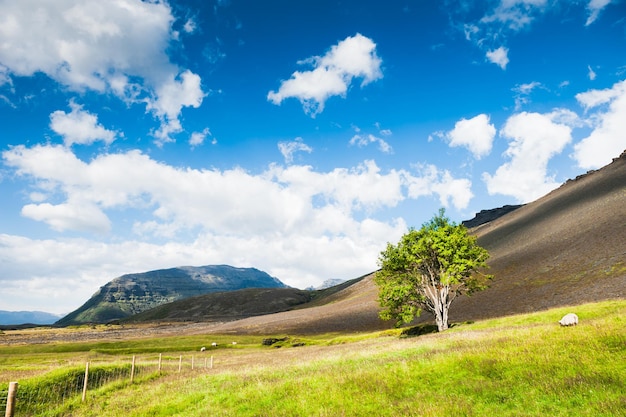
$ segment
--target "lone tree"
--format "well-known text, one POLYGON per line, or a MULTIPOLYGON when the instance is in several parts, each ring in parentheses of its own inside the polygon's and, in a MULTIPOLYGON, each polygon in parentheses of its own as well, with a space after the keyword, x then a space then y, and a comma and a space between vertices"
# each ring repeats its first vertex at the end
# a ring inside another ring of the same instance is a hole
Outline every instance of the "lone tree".
POLYGON ((448 313, 450 305, 458 295, 467 294, 486 288, 486 281, 493 277, 480 273, 478 269, 487 267, 488 251, 476 244, 476 237, 469 235, 465 226, 456 224, 445 217, 445 209, 440 209, 438 214, 418 230, 412 229, 402 237, 397 245, 388 243, 385 251, 381 252, 378 261, 380 269, 376 274, 375 281, 379 287, 379 301, 383 309, 380 313, 380 317, 385 320, 396 319, 396 327, 410 322, 421 313, 422 308, 434 314, 439 332, 449 328, 448 313))

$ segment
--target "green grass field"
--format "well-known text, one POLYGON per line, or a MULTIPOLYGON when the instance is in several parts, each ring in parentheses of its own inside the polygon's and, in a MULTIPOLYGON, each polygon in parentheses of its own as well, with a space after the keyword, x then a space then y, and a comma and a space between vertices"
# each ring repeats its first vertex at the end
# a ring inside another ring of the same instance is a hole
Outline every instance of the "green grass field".
POLYGON ((173 359, 179 354, 196 355, 199 364, 203 354, 214 356, 214 369, 199 369, 179 373, 171 368, 160 375, 146 373, 132 383, 122 380, 93 387, 84 403, 78 395, 30 412, 37 415, 59 416, 445 416, 626 416, 626 301, 611 301, 458 325, 441 334, 428 334, 416 337, 401 336, 401 331, 346 335, 325 335, 304 339, 293 336, 280 348, 261 346, 262 336, 240 337, 236 346, 229 344, 234 336, 211 336, 221 347, 200 354, 196 349, 208 340, 206 336, 194 336, 127 341, 0 347, 0 390, 12 379, 27 387, 51 385, 51 381, 77 372, 78 365, 88 361, 107 363, 108 369, 127 369, 129 354, 152 360, 156 352, 163 351, 173 359), (580 325, 563 329, 556 321, 570 310, 580 315, 580 325))

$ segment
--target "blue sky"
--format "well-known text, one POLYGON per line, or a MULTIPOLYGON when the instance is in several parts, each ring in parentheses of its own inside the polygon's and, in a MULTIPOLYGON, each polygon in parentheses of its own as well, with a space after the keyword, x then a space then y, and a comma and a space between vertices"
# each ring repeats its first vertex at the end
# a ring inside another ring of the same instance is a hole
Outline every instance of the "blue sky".
POLYGON ((262 269, 291 286, 305 288, 331 278, 351 279, 374 270, 379 252, 413 226, 418 227, 443 206, 454 221, 468 219, 481 209, 533 201, 576 175, 605 166, 626 147, 626 2, 613 0, 387 1, 200 1, 0 0, 0 288, 0 309, 66 313, 78 307, 109 280, 122 274, 183 265, 227 264, 262 269))

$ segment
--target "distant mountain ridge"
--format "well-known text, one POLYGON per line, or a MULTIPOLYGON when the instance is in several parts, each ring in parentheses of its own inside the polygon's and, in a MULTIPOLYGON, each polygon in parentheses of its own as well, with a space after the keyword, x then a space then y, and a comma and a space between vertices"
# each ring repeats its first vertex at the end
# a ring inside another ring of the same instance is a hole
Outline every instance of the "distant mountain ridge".
POLYGON ((239 268, 226 265, 211 265, 198 267, 186 266, 124 275, 114 279, 102 287, 81 307, 56 322, 60 326, 87 323, 102 323, 131 316, 161 305, 185 298, 216 292, 230 291, 248 288, 287 288, 285 284, 264 272, 254 268, 239 268))
POLYGON ((342 279, 332 278, 324 281, 323 283, 316 287, 312 286, 311 286, 306 289, 310 291, 318 290, 322 290, 336 286, 346 282, 346 280, 342 279))
POLYGON ((37 324, 41 325, 52 324, 58 320, 62 316, 50 313, 38 311, 8 311, 0 310, 0 325, 9 325, 32 324, 37 324))

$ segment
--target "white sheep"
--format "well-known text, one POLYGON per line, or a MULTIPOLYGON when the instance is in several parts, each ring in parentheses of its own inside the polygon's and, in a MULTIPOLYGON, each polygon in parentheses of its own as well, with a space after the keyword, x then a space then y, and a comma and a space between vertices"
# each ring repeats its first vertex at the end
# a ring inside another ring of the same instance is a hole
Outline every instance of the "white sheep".
POLYGON ((558 323, 562 326, 570 326, 577 325, 578 323, 578 317, 576 314, 572 313, 567 313, 558 323))
POLYGON ((212 347, 217 347, 217 343, 215 342, 213 342, 212 345, 212 347))
POLYGON ((232 345, 237 345, 237 342, 232 342, 232 345))
POLYGON ((202 352, 206 351, 206 347, 202 346, 204 347, 201 347, 200 351, 202 352))

